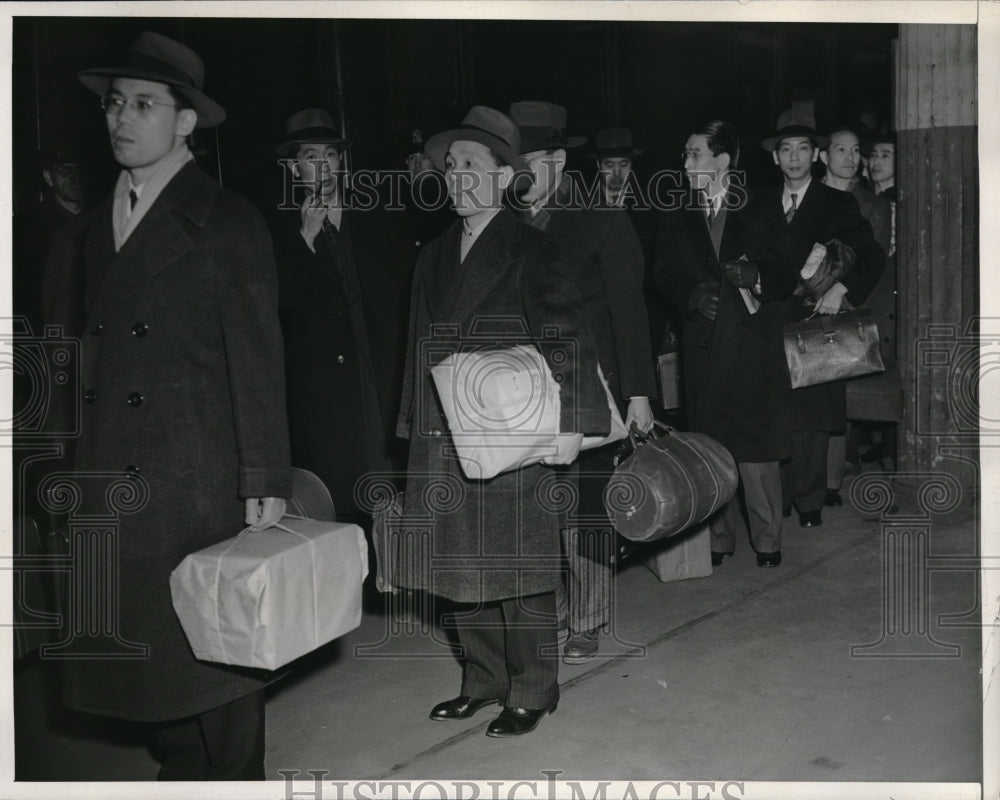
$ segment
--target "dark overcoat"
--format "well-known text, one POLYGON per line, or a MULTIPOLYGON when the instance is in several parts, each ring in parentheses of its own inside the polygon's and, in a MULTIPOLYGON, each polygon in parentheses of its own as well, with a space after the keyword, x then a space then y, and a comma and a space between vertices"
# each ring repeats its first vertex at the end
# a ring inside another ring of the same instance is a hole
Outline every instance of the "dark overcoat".
MULTIPOLYGON (((118 543, 118 637, 128 642, 149 645, 148 657, 69 661, 67 700, 75 709, 142 721, 170 720, 196 714, 263 688, 268 675, 195 660, 172 606, 168 575, 187 554, 234 536, 244 528, 244 498, 290 495, 291 486, 276 278, 270 239, 261 216, 247 201, 227 192, 190 161, 166 186, 119 252, 115 252, 110 198, 94 212, 84 248, 88 315, 83 338, 82 375, 84 396, 81 437, 76 451, 76 470, 136 474, 149 486, 148 501, 137 511, 120 516, 118 543)), ((107 513, 101 492, 83 497, 84 510, 107 513)))
MULTIPOLYGON (((754 219, 748 224, 759 239, 781 249, 797 270, 804 264, 814 244, 838 239, 851 247, 857 257, 854 266, 840 281, 847 288, 846 301, 855 308, 863 305, 879 280, 884 267, 885 253, 874 238, 871 225, 861 214, 856 200, 851 193, 832 189, 814 178, 801 198, 791 223, 787 222, 782 206, 782 185, 772 188, 750 209, 754 219)), ((845 424, 846 400, 844 381, 837 381, 792 390, 786 378, 786 385, 790 394, 789 419, 792 431, 843 431, 845 424)), ((802 298, 794 296, 784 302, 786 323, 810 317, 813 308, 804 304, 802 298)))
POLYGON ((858 201, 861 214, 870 222, 876 240, 887 255, 885 266, 881 277, 864 304, 873 311, 880 335, 880 351, 887 368, 896 361, 896 323, 897 303, 896 254, 891 252, 893 215, 891 202, 884 196, 876 194, 857 181, 851 191, 858 201))
POLYGON ((625 211, 617 208, 583 208, 573 195, 569 179, 564 178, 552 201, 529 223, 544 230, 557 245, 562 259, 581 295, 585 319, 595 338, 601 368, 615 396, 621 401, 633 396, 656 397, 657 392, 648 321, 643 296, 645 266, 643 250, 635 228, 625 211))
POLYGON ((775 462, 788 456, 790 444, 786 421, 787 379, 781 335, 782 301, 790 295, 799 281, 793 266, 752 235, 745 211, 721 209, 714 223, 715 246, 703 209, 691 206, 663 213, 656 248, 655 278, 665 300, 673 307, 672 318, 681 320, 682 358, 687 417, 691 430, 709 435, 728 448, 737 462, 775 462), (761 288, 759 309, 752 315, 738 290, 723 278, 721 263, 744 256, 758 264, 761 288), (691 307, 692 292, 699 283, 719 284, 719 306, 714 322, 691 307))
POLYGON ((389 448, 398 409, 406 334, 408 293, 412 274, 410 263, 397 255, 385 212, 344 210, 340 228, 339 265, 325 235, 316 236, 313 253, 300 235, 300 213, 296 210, 281 212, 272 223, 279 278, 281 316, 285 340, 289 421, 294 465, 314 471, 330 489, 338 515, 356 513, 355 484, 364 473, 391 469, 389 448), (358 292, 345 285, 343 269, 356 274, 358 292))
POLYGON ((492 348, 535 342, 561 384, 561 430, 605 435, 611 427, 606 396, 598 381, 595 349, 580 321, 580 302, 571 273, 560 261, 556 247, 546 235, 523 224, 512 212, 505 210, 493 218, 460 264, 461 220, 423 248, 416 267, 411 304, 411 323, 398 433, 410 440, 404 514, 417 542, 402 566, 400 583, 463 602, 488 601, 555 590, 560 581, 560 504, 556 487, 565 480, 560 471, 539 464, 480 481, 466 479, 454 455, 429 368, 460 348, 471 346, 492 348), (558 326, 558 337, 543 340, 543 326, 558 326), (453 326, 440 335, 431 326, 453 326))

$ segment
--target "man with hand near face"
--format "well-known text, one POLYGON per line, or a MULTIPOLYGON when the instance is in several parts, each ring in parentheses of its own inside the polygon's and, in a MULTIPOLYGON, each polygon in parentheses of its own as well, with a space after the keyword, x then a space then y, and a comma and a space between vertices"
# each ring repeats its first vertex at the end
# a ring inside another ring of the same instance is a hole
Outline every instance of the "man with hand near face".
MULTIPOLYGON (((148 500, 135 512, 121 515, 117 528, 115 629, 87 642, 93 654, 67 661, 66 700, 73 709, 151 724, 161 761, 160 780, 264 780, 264 689, 270 677, 196 659, 173 609, 168 578, 185 555, 236 535, 244 525, 263 531, 281 518, 291 487, 276 279, 270 239, 260 214, 247 202, 222 188, 196 166, 186 140, 196 128, 219 125, 226 112, 202 92, 204 68, 200 57, 183 44, 149 31, 137 38, 122 65, 81 71, 80 80, 101 97, 113 154, 122 169, 113 194, 92 213, 84 248, 87 318, 82 339, 83 412, 75 462, 82 482, 117 474, 135 481, 137 498, 148 486, 148 500)), ((87 512, 108 514, 101 502, 83 498, 87 512)), ((71 597, 71 602, 94 602, 95 597, 71 597)), ((109 566, 84 564, 91 573, 109 566)))
POLYGON ((275 149, 286 168, 286 208, 275 215, 272 224, 278 271, 287 368, 289 424, 294 465, 314 472, 330 490, 338 518, 368 525, 355 497, 355 484, 365 473, 392 469, 388 443, 401 382, 406 300, 410 274, 405 259, 396 257, 383 213, 377 205, 357 204, 347 190, 344 156, 352 143, 338 131, 331 115, 323 109, 307 108, 288 117, 284 137, 275 149))

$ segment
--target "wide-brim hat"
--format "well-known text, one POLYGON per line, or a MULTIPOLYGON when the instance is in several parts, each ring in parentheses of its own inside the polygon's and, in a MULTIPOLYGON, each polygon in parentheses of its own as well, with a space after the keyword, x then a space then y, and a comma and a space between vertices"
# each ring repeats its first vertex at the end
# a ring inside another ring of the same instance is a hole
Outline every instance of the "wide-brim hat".
POLYGON ((352 146, 352 141, 342 136, 331 115, 326 110, 315 108, 308 108, 294 113, 285 122, 285 136, 274 150, 281 155, 290 155, 293 146, 305 143, 315 143, 336 145, 343 149, 352 146))
POLYGON ((607 158, 632 158, 643 154, 642 150, 634 147, 631 133, 629 129, 621 127, 599 130, 594 138, 594 152, 590 155, 598 159, 607 158))
POLYGON ((521 138, 520 153, 527 153, 545 150, 568 149, 577 147, 587 142, 587 137, 573 136, 567 137, 565 133, 567 122, 567 112, 563 106, 543 101, 520 101, 512 103, 509 108, 509 116, 517 125, 521 138))
POLYGON ((452 143, 456 141, 470 141, 479 143, 490 148, 500 160, 514 169, 516 176, 512 191, 520 191, 530 185, 531 178, 530 167, 520 154, 521 140, 517 125, 508 117, 501 112, 485 106, 474 106, 467 114, 458 128, 436 134, 427 141, 424 150, 436 169, 443 172, 445 168, 445 158, 452 143))
POLYGON ((88 88, 100 95, 106 94, 112 79, 118 77, 132 78, 163 83, 173 88, 188 101, 197 114, 197 127, 213 127, 226 120, 226 112, 219 104, 203 93, 204 65, 201 58, 187 46, 160 34, 146 31, 141 33, 126 53, 124 63, 115 66, 87 69, 78 73, 79 80, 88 88))
POLYGON ((779 128, 773 135, 763 140, 762 145, 763 149, 769 152, 773 152, 781 140, 789 138, 797 138, 802 137, 810 139, 815 147, 821 149, 826 147, 829 142, 828 138, 817 133, 813 127, 801 124, 790 124, 779 128))

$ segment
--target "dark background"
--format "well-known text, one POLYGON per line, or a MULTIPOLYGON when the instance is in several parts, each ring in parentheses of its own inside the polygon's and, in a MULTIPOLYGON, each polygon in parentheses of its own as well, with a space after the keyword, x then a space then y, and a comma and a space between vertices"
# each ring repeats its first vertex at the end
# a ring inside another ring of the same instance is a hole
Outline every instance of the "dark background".
MULTIPOLYGON (((354 146, 352 168, 400 169, 416 128, 426 137, 458 123, 472 104, 486 104, 505 111, 512 100, 547 99, 568 107, 570 133, 592 136, 598 128, 624 124, 646 154, 635 163, 640 179, 663 167, 679 167, 679 155, 690 128, 710 118, 728 118, 739 126, 751 186, 776 180, 778 174, 758 142, 772 131, 778 114, 797 99, 814 98, 819 128, 873 111, 881 128, 891 127, 894 25, 841 24, 399 20, 20 18, 13 25, 13 130, 15 211, 37 200, 40 180, 34 153, 40 147, 67 137, 82 143, 93 167, 95 195, 108 190, 115 174, 97 98, 75 79, 78 69, 115 64, 141 29, 155 30, 190 44, 206 61, 206 92, 228 109, 228 119, 217 131, 197 132, 203 166, 220 175, 225 185, 265 208, 273 206, 281 190, 281 174, 273 150, 288 115, 303 107, 320 106, 345 119, 354 146)), ((571 166, 589 169, 587 144, 572 155, 571 166)))

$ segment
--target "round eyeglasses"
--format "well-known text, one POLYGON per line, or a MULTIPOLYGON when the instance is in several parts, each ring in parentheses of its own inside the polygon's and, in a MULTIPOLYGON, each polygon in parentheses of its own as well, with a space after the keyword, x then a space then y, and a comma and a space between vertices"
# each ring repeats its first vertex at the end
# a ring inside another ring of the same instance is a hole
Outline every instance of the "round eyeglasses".
POLYGON ((118 117, 126 107, 130 108, 136 116, 143 118, 148 117, 152 112, 155 105, 177 109, 177 104, 170 104, 153 101, 147 98, 126 98, 119 95, 105 95, 100 98, 100 104, 106 115, 118 117))

